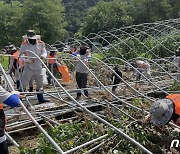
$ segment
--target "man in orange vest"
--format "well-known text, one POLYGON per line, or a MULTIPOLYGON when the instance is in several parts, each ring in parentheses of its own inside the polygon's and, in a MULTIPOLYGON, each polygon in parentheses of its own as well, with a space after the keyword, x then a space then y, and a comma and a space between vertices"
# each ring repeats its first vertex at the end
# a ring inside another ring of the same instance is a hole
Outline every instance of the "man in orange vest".
POLYGON ((164 99, 160 99, 154 102, 154 103, 151 108, 150 113, 150 114, 146 116, 145 121, 146 121, 150 120, 154 125, 159 126, 163 126, 167 124, 172 120, 176 125, 180 126, 180 94, 171 94, 165 97, 167 98, 164 99))
POLYGON ((9 65, 9 69, 8 73, 10 73, 13 68, 15 70, 15 74, 14 74, 17 86, 17 89, 19 89, 20 83, 20 77, 18 73, 19 69, 18 71, 19 68, 20 60, 18 59, 19 53, 15 46, 13 45, 11 45, 10 50, 12 56, 10 58, 9 65))
MULTIPOLYGON (((56 54, 58 50, 54 47, 52 47, 48 56, 48 58, 47 62, 49 70, 51 71, 54 76, 56 76, 57 72, 58 72, 57 63, 57 54, 56 54)), ((48 78, 48 83, 51 84, 51 77, 49 74, 48 76, 47 80, 48 78)))
POLYGON ((9 106, 14 107, 15 107, 19 106, 20 102, 19 96, 16 92, 16 94, 10 93, 5 90, 0 86, 0 154, 7 154, 9 153, 8 150, 6 139, 5 131, 6 121, 5 115, 3 109, 3 104, 1 103, 4 103, 9 106))

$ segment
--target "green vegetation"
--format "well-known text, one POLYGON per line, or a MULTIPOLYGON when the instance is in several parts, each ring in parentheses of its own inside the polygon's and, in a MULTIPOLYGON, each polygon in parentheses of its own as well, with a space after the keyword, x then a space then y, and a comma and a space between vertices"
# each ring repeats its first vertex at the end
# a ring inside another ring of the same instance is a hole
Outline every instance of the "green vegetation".
POLYGON ((5 69, 9 68, 8 67, 8 57, 1 57, 0 60, 0 62, 5 69))
MULTIPOLYGON (((62 124, 54 128, 48 129, 48 132, 50 136, 54 139, 63 150, 64 151, 68 150, 81 144, 96 138, 105 134, 108 133, 108 137, 105 140, 105 144, 96 150, 95 153, 102 154, 107 153, 111 153, 115 150, 118 150, 118 153, 122 154, 126 153, 133 154, 139 154, 140 152, 138 148, 130 142, 125 139, 120 135, 115 134, 111 129, 106 127, 102 124, 94 121, 89 121, 89 119, 84 120, 86 121, 71 121, 70 123, 62 124)), ((128 122, 128 118, 126 118, 122 116, 123 121, 115 122, 111 120, 110 121, 113 125, 121 129, 133 138, 149 149, 154 153, 157 153, 162 154, 162 148, 159 144, 155 145, 154 142, 158 142, 157 138, 161 138, 161 135, 157 135, 155 139, 151 137, 153 136, 153 132, 149 131, 152 129, 150 125, 148 125, 147 128, 144 124, 143 128, 139 123, 140 122, 131 123, 129 126, 125 123, 128 122)), ((21 153, 22 154, 39 154, 37 153, 46 154, 53 154, 57 153, 50 143, 46 140, 42 134, 41 133, 39 141, 39 145, 36 149, 26 148, 28 149, 22 148, 21 153)), ((90 145, 83 148, 78 152, 80 153, 84 153, 99 143, 97 142, 95 143, 90 145)))
POLYGON ((171 91, 180 91, 180 84, 178 82, 174 81, 174 83, 170 86, 168 90, 171 91))
POLYGON ((93 32, 98 33, 101 31, 108 31, 114 28, 121 28, 127 25, 138 24, 148 22, 152 22, 174 18, 178 18, 179 9, 180 1, 178 0, 131 0, 127 1, 123 0, 68 0, 44 0, 40 1, 34 0, 0 0, 0 32, 1 30, 0 37, 0 46, 1 48, 7 44, 7 42, 11 42, 19 46, 22 41, 21 36, 25 34, 28 29, 33 29, 42 36, 42 40, 50 44, 58 40, 64 41, 65 39, 70 37, 77 36, 87 35, 93 32))

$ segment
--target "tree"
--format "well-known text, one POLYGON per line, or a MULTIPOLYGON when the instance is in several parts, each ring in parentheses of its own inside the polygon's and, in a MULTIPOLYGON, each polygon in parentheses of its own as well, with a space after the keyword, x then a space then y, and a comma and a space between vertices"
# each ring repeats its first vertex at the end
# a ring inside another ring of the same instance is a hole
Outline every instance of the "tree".
POLYGON ((128 14, 133 17, 134 20, 134 24, 155 22, 156 21, 164 20, 172 18, 178 18, 178 10, 177 6, 179 6, 180 5, 180 1, 178 0, 141 0, 130 0, 129 5, 128 14))
POLYGON ((86 35, 90 33, 97 33, 100 31, 107 31, 113 28, 120 28, 120 27, 132 24, 133 20, 126 12, 127 11, 128 3, 120 0, 114 0, 110 2, 104 2, 102 1, 100 2, 94 7, 89 10, 86 17, 85 18, 84 24, 82 26, 82 31, 83 35, 86 35))
POLYGON ((2 47, 8 43, 6 42, 11 42, 17 45, 21 38, 19 38, 20 31, 19 26, 19 22, 20 24, 22 15, 21 10, 21 4, 19 2, 15 1, 10 4, 7 4, 3 2, 0 2, 0 15, 1 13, 0 20, 0 41, 1 39, 0 46, 2 47))
MULTIPOLYGON (((69 32, 69 36, 73 36, 79 29, 84 20, 84 18, 89 8, 94 7, 92 6, 96 6, 94 5, 100 1, 101 0, 62 0, 62 2, 65 7, 65 13, 66 19, 68 23, 67 31, 69 32)), ((103 0, 106 1, 108 0, 103 0)))
POLYGON ((41 35, 43 40, 46 42, 51 43, 57 40, 65 39, 66 31, 65 29, 66 23, 64 20, 64 13, 63 15, 64 8, 61 3, 61 0, 25 0, 23 4, 23 20, 21 24, 22 32, 22 34, 27 33, 25 32, 29 29, 33 29, 37 32, 36 33, 41 35))

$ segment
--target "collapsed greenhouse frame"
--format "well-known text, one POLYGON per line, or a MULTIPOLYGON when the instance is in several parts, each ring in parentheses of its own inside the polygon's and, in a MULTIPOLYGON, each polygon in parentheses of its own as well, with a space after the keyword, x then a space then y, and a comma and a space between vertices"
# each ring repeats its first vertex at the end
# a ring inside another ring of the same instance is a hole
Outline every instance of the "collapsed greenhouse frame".
MULTIPOLYGON (((130 69, 132 68, 142 75, 143 79, 139 82, 143 82, 143 84, 148 84, 148 86, 152 86, 151 90, 155 90, 169 94, 167 90, 168 84, 172 84, 175 80, 178 84, 180 81, 176 77, 177 73, 173 73, 168 69, 167 71, 164 67, 165 64, 172 68, 180 69, 171 60, 170 62, 170 57, 165 58, 161 58, 156 55, 153 51, 157 46, 162 46, 168 51, 173 54, 175 52, 169 49, 156 39, 160 35, 165 35, 167 39, 173 40, 175 44, 178 44, 178 40, 175 40, 171 35, 175 34, 179 35, 179 19, 175 19, 154 23, 147 23, 139 25, 135 25, 106 32, 101 32, 98 34, 91 34, 87 37, 83 37, 85 41, 92 44, 100 54, 104 55, 104 61, 92 56, 92 58, 97 65, 101 65, 103 69, 108 70, 115 73, 122 81, 118 87, 128 87, 134 94, 129 97, 112 93, 110 89, 113 85, 104 85, 100 78, 99 80, 96 73, 92 69, 89 69, 82 60, 77 57, 76 58, 84 64, 87 68, 90 74, 93 78, 97 84, 97 86, 90 87, 86 88, 91 91, 105 91, 107 95, 111 96, 115 98, 115 102, 121 102, 124 106, 138 110, 146 114, 148 113, 147 111, 134 105, 129 102, 130 99, 140 97, 152 102, 157 100, 147 95, 150 91, 143 92, 138 89, 134 88, 134 83, 138 83, 138 81, 127 81, 119 76, 112 68, 115 64, 120 63, 123 70, 127 67, 130 69), (153 71, 158 70, 154 73, 162 74, 162 76, 156 76, 150 80, 135 68, 131 65, 131 61, 136 59, 148 60, 151 65, 153 71), (129 41, 133 39, 137 41, 145 48, 147 53, 151 53, 155 59, 151 59, 140 57, 133 47, 129 46, 125 41, 129 41), (117 57, 106 57, 104 53, 108 51, 96 46, 93 42, 100 39, 103 44, 103 41, 110 46, 118 53, 117 57), (122 44, 129 48, 136 56, 127 61, 124 55, 119 51, 117 47, 122 44), (145 35, 157 41, 156 47, 155 45, 153 49, 150 49, 143 43, 139 40, 145 35), (161 81, 156 81, 156 78, 166 83, 166 85, 156 84, 161 81), (169 79, 162 80, 165 75, 169 79), (113 59, 115 63, 110 64, 113 59), (129 29, 131 29, 131 33, 128 32, 129 29), (122 39, 124 37, 127 39, 122 39)), ((121 135, 134 144, 138 147, 143 151, 147 153, 152 153, 152 152, 118 128, 113 125, 107 121, 103 115, 99 115, 89 110, 88 107, 101 105, 105 106, 109 105, 128 117, 132 120, 131 122, 138 120, 121 109, 121 105, 115 104, 112 102, 108 102, 108 100, 101 101, 94 99, 93 105, 89 103, 86 99, 80 102, 74 99, 74 95, 78 89, 65 89, 61 83, 56 79, 44 63, 38 56, 34 54, 34 58, 38 58, 40 60, 44 67, 54 80, 55 83, 53 85, 55 90, 43 92, 46 97, 54 98, 68 105, 68 107, 71 111, 75 110, 87 113, 112 129, 117 133, 121 135), (71 99, 72 102, 65 100, 67 97, 71 99)), ((107 137, 108 133, 95 139, 64 152, 52 138, 47 133, 40 125, 38 122, 42 119, 49 122, 59 125, 59 123, 51 119, 52 116, 60 114, 67 111, 68 109, 63 110, 59 109, 57 110, 37 112, 36 111, 30 101, 34 99, 34 94, 37 94, 39 92, 22 92, 21 94, 25 96, 26 105, 32 109, 28 111, 25 105, 21 102, 21 106, 24 111, 23 115, 27 114, 31 120, 23 120, 16 123, 8 124, 7 128, 8 127, 15 128, 17 124, 18 127, 32 122, 36 125, 30 127, 37 127, 53 145, 58 153, 70 153, 78 149, 93 143, 97 141, 107 137), (37 115, 40 116, 35 118, 33 115, 37 115), (25 95, 32 95, 30 97, 25 95), (48 116, 49 112, 51 114, 48 116)), ((65 63, 69 63, 73 64, 75 57, 73 57, 67 53, 64 53, 61 58, 65 63)), ((8 80, 7 75, 2 65, 0 65, 1 71, 3 75, 11 90, 15 90, 14 89, 8 80)), ((73 44, 80 44, 81 39, 69 39, 72 41, 65 42, 70 45, 73 44)), ((15 140, 6 132, 8 137, 12 142, 15 146, 19 147, 15 140)), ((22 115, 16 111, 13 112, 16 112, 12 114, 10 113, 6 115, 9 116, 22 115)), ((170 125, 174 127, 179 128, 179 127, 170 122, 170 125)), ((179 93, 177 90, 172 93, 179 93)), ((33 53, 30 51, 26 51, 29 52, 33 53)), ((16 130, 20 131, 21 129, 16 130)), ((11 133, 14 131, 10 131, 11 133)))

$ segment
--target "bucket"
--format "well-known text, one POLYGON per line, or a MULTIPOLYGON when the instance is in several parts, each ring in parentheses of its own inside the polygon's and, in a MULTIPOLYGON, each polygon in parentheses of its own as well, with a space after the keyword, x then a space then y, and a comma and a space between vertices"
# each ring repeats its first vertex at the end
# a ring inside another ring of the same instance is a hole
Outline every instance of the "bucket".
POLYGON ((47 76, 46 71, 46 69, 44 68, 42 68, 43 81, 44 86, 45 85, 48 84, 47 76))

